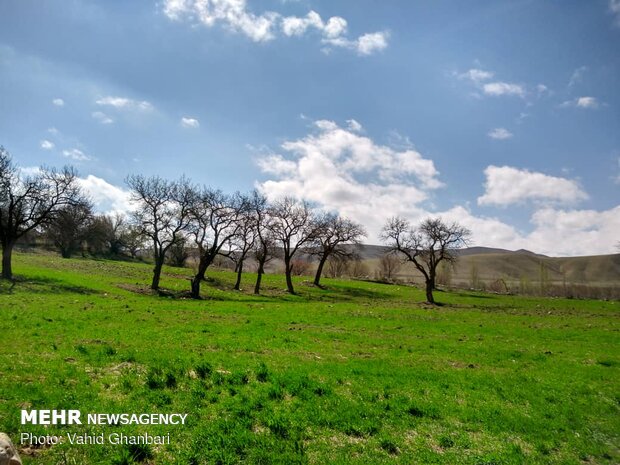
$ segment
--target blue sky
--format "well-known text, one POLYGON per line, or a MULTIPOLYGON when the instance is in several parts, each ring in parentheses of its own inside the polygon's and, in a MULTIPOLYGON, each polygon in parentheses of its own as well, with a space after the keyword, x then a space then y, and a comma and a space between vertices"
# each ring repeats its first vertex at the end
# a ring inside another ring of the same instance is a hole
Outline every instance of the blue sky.
POLYGON ((186 173, 193 181, 232 191, 258 187, 272 197, 288 194, 306 198, 322 209, 336 210, 368 226, 370 243, 388 216, 403 215, 415 222, 431 214, 458 221, 473 229, 475 245, 528 249, 552 255, 579 255, 617 252, 620 226, 620 0, 565 1, 372 1, 266 0, 62 1, 6 0, 0 3, 0 141, 22 167, 76 165, 85 187, 103 212, 127 209, 124 179, 130 173, 158 174, 172 179, 186 173))

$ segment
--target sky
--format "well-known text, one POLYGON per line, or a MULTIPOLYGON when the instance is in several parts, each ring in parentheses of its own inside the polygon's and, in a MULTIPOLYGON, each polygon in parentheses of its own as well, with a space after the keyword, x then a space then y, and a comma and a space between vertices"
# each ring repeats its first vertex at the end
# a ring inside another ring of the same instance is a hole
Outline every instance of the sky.
POLYGON ((102 213, 129 210, 126 177, 131 174, 159 175, 173 180, 185 174, 194 182, 231 192, 259 189, 272 199, 287 195, 305 199, 319 210, 335 211, 363 224, 368 231, 367 243, 379 243, 378 233, 389 216, 403 216, 414 224, 430 216, 458 222, 473 231, 473 245, 527 250, 555 256, 619 253, 620 226, 620 0, 564 0, 464 1, 456 0, 145 0, 128 2, 84 0, 3 0, 0 4, 0 141, 25 173, 37 167, 72 165, 79 171, 81 185, 102 213))

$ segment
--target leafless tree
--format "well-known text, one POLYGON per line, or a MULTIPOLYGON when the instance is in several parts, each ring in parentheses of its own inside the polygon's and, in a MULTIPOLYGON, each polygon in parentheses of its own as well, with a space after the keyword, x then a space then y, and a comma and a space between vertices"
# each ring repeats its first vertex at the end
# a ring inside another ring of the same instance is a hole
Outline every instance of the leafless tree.
POLYGON ((198 269, 191 281, 191 296, 196 299, 200 299, 200 284, 205 278, 206 271, 218 255, 222 253, 223 246, 227 246, 230 253, 230 242, 237 234, 240 228, 239 219, 246 207, 244 200, 240 194, 226 195, 221 191, 208 188, 204 188, 198 195, 191 210, 191 224, 189 232, 198 249, 199 257, 198 269))
POLYGON ((400 259, 392 253, 388 253, 383 255, 379 258, 379 262, 378 275, 376 278, 389 282, 393 281, 399 271, 400 271, 402 264, 400 259))
POLYGON ((328 258, 333 255, 343 257, 347 256, 352 257, 354 254, 354 249, 342 247, 346 244, 359 244, 362 237, 366 236, 366 232, 361 225, 341 216, 331 213, 326 213, 320 217, 315 221, 314 242, 316 244, 312 249, 311 253, 317 256, 319 261, 314 280, 314 285, 320 286, 320 280, 324 266, 328 258))
POLYGON ((329 277, 334 278, 338 278, 346 275, 350 275, 350 271, 351 265, 354 259, 348 256, 341 256, 335 255, 330 257, 326 262, 326 268, 324 274, 329 277))
POLYGON ((275 201, 269 211, 271 219, 269 226, 278 245, 282 246, 287 288, 288 292, 292 294, 295 293, 292 281, 293 258, 298 251, 304 246, 309 244, 315 237, 315 224, 308 206, 305 201, 298 201, 290 196, 285 198, 275 201))
POLYGON ((82 250, 83 242, 87 238, 89 229, 93 218, 93 207, 91 203, 86 201, 70 205, 66 205, 58 210, 45 229, 45 234, 59 250, 63 258, 69 258, 78 251, 82 250))
POLYGON ((140 233, 150 239, 153 247, 154 267, 151 289, 158 290, 161 274, 167 251, 182 237, 183 233, 189 226, 190 212, 190 207, 194 204, 195 190, 185 178, 173 182, 154 176, 147 178, 141 175, 132 175, 125 180, 132 192, 132 200, 137 204, 137 208, 133 213, 134 221, 140 228, 140 233))
POLYGON ((233 249, 230 254, 230 258, 235 264, 235 270, 237 274, 236 281, 234 287, 235 290, 240 290, 240 287, 245 259, 250 251, 254 248, 257 238, 257 224, 256 213, 252 205, 252 197, 244 197, 243 201, 244 206, 238 220, 238 226, 237 234, 232 238, 231 242, 233 249))
POLYGON ((416 228, 412 228, 407 220, 396 217, 388 220, 382 231, 382 238, 392 250, 401 254, 418 269, 425 279, 426 298, 429 303, 435 303, 433 295, 435 284, 437 265, 443 261, 452 262, 456 260, 455 250, 468 244, 472 232, 456 223, 447 224, 438 218, 425 220, 416 228))
POLYGON ((256 235, 253 253, 257 263, 257 277, 254 289, 254 294, 259 294, 261 285, 262 277, 265 271, 265 265, 275 257, 275 240, 270 225, 271 219, 269 215, 270 207, 266 197, 255 190, 251 194, 250 205, 255 223, 255 231, 256 235))
POLYGON ((54 219, 59 210, 65 206, 79 203, 84 201, 84 197, 77 183, 77 174, 73 168, 66 167, 59 171, 47 168, 41 168, 38 173, 31 176, 21 176, 19 171, 13 163, 10 154, 4 148, 0 146, 0 244, 2 248, 2 277, 6 279, 12 279, 12 253, 15 245, 20 238, 39 227, 44 226, 54 219))

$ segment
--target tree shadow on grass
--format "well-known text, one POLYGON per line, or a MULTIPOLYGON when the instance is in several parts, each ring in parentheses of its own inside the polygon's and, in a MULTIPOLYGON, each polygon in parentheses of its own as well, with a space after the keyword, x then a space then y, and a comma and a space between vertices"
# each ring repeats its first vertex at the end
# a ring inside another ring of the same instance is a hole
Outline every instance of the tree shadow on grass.
POLYGON ((83 286, 70 284, 57 279, 46 277, 25 277, 17 276, 12 280, 0 279, 0 294, 12 294, 16 293, 39 294, 58 294, 69 293, 85 295, 99 294, 99 291, 83 286))

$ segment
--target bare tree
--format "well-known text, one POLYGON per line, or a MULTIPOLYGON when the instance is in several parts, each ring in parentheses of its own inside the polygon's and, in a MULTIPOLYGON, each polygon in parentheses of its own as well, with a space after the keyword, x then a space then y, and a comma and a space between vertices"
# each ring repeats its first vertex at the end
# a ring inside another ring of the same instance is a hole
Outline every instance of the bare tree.
POLYGON ((16 243, 20 238, 39 227, 44 226, 54 219, 59 210, 64 207, 82 202, 84 198, 77 183, 77 174, 73 168, 67 166, 60 171, 47 168, 41 168, 38 173, 31 176, 21 176, 19 171, 13 163, 10 154, 4 148, 0 146, 0 244, 2 248, 2 277, 6 279, 12 279, 12 252, 16 243))
POLYGON ((292 294, 295 293, 292 281, 293 262, 293 258, 303 245, 308 245, 315 238, 315 224, 312 220, 312 216, 306 201, 299 201, 290 197, 286 197, 273 203, 269 211, 271 219, 269 226, 277 243, 282 246, 287 288, 288 292, 292 294))
POLYGON ((132 175, 125 180, 132 192, 132 200, 137 204, 137 208, 133 213, 134 221, 140 228, 141 234, 149 238, 153 246, 154 268, 151 289, 158 290, 161 273, 167 251, 181 238, 184 231, 188 228, 190 208, 194 204, 195 191, 187 179, 183 178, 175 182, 168 181, 157 176, 146 178, 141 175, 132 175))
POLYGON ((251 197, 250 205, 255 223, 255 232, 256 234, 253 254, 257 262, 257 277, 254 289, 254 294, 259 294, 261 285, 262 277, 265 271, 265 264, 274 258, 275 254, 275 240, 270 225, 271 219, 269 215, 270 207, 265 196, 254 190, 251 197))
POLYGON ((326 263, 326 270, 324 274, 329 277, 334 278, 338 278, 346 275, 350 275, 352 262, 354 261, 354 258, 347 256, 341 256, 336 255, 329 257, 326 263))
POLYGON ((468 244, 471 233, 468 229, 455 223, 447 224, 440 219, 426 219, 416 228, 412 228, 407 220, 396 217, 387 221, 382 231, 382 238, 392 250, 401 254, 421 272, 425 279, 426 298, 429 303, 435 303, 433 293, 438 263, 443 261, 452 262, 456 260, 455 250, 468 244))
POLYGON ((401 268, 402 263, 400 259, 392 253, 388 253, 381 256, 379 260, 378 276, 375 277, 385 281, 392 282, 401 268))
POLYGON ((90 226, 93 219, 92 204, 89 202, 81 202, 71 205, 67 205, 59 209, 47 226, 45 230, 46 235, 59 250, 63 258, 69 258, 78 251, 82 250, 83 242, 87 237, 90 226))
POLYGON ((235 269, 237 276, 234 288, 236 290, 240 290, 240 287, 245 259, 250 251, 254 248, 255 243, 257 239, 257 225, 256 214, 252 206, 252 197, 244 197, 243 201, 245 206, 242 211, 239 217, 237 234, 232 238, 231 242, 233 249, 230 254, 230 258, 235 264, 235 269))
POLYGON ((230 196, 223 193, 219 190, 204 188, 198 195, 191 210, 191 224, 189 232, 198 249, 199 259, 197 272, 191 281, 191 296, 196 299, 200 299, 200 284, 205 278, 206 271, 218 255, 222 254, 222 250, 225 245, 229 248, 227 252, 230 252, 230 242, 238 233, 240 226, 239 219, 246 205, 243 198, 238 194, 230 196))
POLYGON ((316 245, 311 252, 318 257, 319 261, 314 280, 314 285, 320 286, 320 280, 324 266, 328 258, 333 255, 343 257, 347 256, 352 257, 355 251, 351 248, 348 249, 342 246, 348 244, 359 244, 362 237, 367 233, 361 225, 341 216, 331 213, 327 213, 318 218, 315 222, 315 237, 314 241, 316 245))

